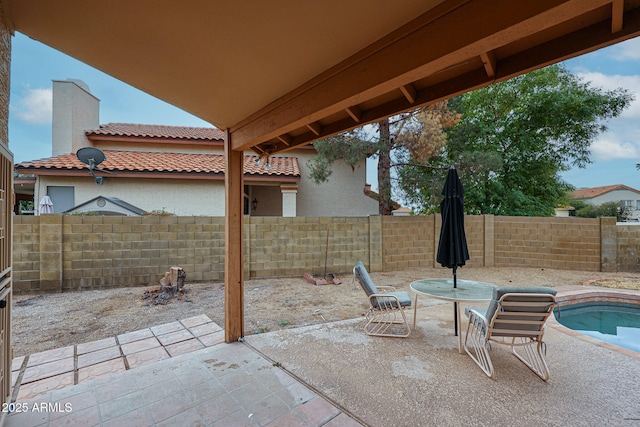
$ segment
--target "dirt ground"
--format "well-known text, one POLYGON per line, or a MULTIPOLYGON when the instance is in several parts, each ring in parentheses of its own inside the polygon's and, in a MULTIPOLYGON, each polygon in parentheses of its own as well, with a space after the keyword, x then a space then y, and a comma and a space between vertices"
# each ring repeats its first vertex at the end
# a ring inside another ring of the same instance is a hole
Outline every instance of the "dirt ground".
MULTIPOLYGON (((224 288, 223 283, 189 284, 187 274, 186 295, 165 305, 154 305, 143 298, 145 291, 152 291, 160 287, 139 287, 57 294, 15 295, 12 310, 12 332, 15 357, 30 354, 55 348, 92 341, 173 321, 205 314, 218 324, 224 327, 224 288)), ((368 300, 358 284, 354 284, 350 273, 339 275, 344 283, 337 285, 314 286, 301 277, 249 280, 245 282, 245 335, 315 324, 362 317, 368 308, 368 300)), ((587 280, 605 278, 607 286, 640 289, 640 274, 587 272, 532 268, 477 268, 463 267, 458 270, 458 279, 485 281, 498 285, 563 287, 581 285, 587 280)), ((451 277, 451 270, 442 268, 422 268, 370 274, 377 285, 393 285, 399 290, 409 291, 410 281, 428 277, 451 277)))

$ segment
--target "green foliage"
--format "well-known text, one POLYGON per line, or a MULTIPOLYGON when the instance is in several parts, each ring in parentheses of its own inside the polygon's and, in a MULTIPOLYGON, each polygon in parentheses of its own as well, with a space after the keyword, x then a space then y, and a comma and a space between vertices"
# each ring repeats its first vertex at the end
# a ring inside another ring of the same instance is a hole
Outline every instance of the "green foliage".
POLYGON ((325 182, 330 178, 332 165, 336 160, 341 160, 353 169, 368 157, 377 156, 378 162, 377 172, 379 215, 390 215, 398 205, 392 198, 392 168, 403 165, 410 159, 412 164, 422 164, 432 156, 440 155, 446 142, 446 129, 458 123, 460 115, 449 110, 447 101, 441 101, 433 104, 377 122, 378 134, 377 139, 362 128, 320 141, 314 144, 319 154, 307 162, 310 172, 310 177, 317 183, 325 182), (394 165, 392 158, 399 161, 394 165))
POLYGON ((72 216, 98 216, 100 215, 96 212, 88 211, 79 211, 81 212, 77 212, 65 213, 65 215, 72 216))
POLYGON ((611 217, 616 217, 616 221, 622 221, 629 218, 631 214, 631 207, 624 207, 621 201, 612 201, 596 205, 589 205, 584 203, 579 207, 574 205, 576 208, 576 216, 588 218, 611 217))
MULTIPOLYGON (((584 82, 561 66, 555 65, 465 94, 450 101, 449 107, 462 115, 460 122, 449 131, 447 144, 442 155, 429 163, 456 166, 465 187, 465 212, 471 214, 485 214, 527 216, 552 216, 556 206, 566 200, 566 194, 572 187, 560 179, 560 173, 573 167, 584 167, 591 162, 589 146, 600 133, 606 131, 605 121, 619 115, 634 99, 627 90, 620 89, 605 91, 584 82)), ((432 171, 405 171, 401 174, 402 188, 410 201, 428 211, 434 208, 436 195, 431 191, 442 187, 434 184, 436 173, 442 181, 447 173, 432 171)))
POLYGON ((29 211, 33 211, 35 209, 33 201, 20 200, 19 203, 19 212, 29 211))
POLYGON ((327 181, 332 173, 331 166, 334 162, 340 160, 349 166, 353 169, 361 162, 379 150, 377 143, 366 139, 362 130, 358 129, 353 131, 348 132, 315 142, 314 146, 318 153, 306 163, 310 170, 310 178, 318 184, 327 181))
POLYGON ((144 215, 147 216, 174 216, 174 214, 166 211, 164 207, 161 209, 153 210, 149 212, 145 212, 144 215))

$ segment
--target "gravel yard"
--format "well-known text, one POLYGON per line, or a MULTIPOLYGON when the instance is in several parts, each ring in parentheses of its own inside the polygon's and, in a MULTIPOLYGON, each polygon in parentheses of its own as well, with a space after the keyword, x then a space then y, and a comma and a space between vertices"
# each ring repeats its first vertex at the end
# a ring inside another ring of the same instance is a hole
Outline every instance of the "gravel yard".
MULTIPOLYGON (((15 295, 12 310, 12 332, 15 357, 74 344, 92 341, 173 321, 204 314, 220 325, 224 327, 224 287, 222 283, 191 284, 187 283, 188 294, 178 300, 173 300, 165 305, 153 305, 143 298, 145 291, 156 289, 152 287, 140 287, 55 294, 15 295)), ((245 282, 245 335, 360 317, 367 311, 368 301, 359 285, 353 284, 351 272, 340 276, 342 285, 312 285, 301 277, 249 280, 245 282)), ((604 273, 531 268, 479 268, 463 267, 458 270, 458 279, 483 281, 500 285, 529 286, 549 286, 561 289, 580 286, 587 280, 604 278, 596 284, 640 290, 640 275, 627 273, 604 273)), ((394 285, 399 290, 409 290, 410 281, 430 277, 451 277, 451 270, 443 268, 421 268, 370 274, 377 285, 394 285)))

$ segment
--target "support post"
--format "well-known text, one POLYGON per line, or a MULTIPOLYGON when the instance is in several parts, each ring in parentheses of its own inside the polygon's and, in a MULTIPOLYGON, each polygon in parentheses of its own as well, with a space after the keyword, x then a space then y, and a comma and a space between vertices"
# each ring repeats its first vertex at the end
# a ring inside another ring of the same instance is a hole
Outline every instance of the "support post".
POLYGON ((234 151, 231 147, 231 136, 228 129, 225 134, 225 263, 224 281, 225 285, 225 299, 224 303, 225 311, 225 339, 227 343, 234 342, 243 337, 244 325, 244 305, 243 238, 243 221, 244 217, 243 202, 244 197, 243 168, 244 155, 242 151, 234 151))

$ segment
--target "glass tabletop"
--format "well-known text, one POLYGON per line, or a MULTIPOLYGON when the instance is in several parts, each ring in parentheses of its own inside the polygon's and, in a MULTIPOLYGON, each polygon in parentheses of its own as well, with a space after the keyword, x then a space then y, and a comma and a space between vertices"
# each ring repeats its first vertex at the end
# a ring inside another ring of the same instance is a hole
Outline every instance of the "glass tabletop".
POLYGON ((410 284, 411 290, 418 294, 424 295, 439 299, 455 301, 480 301, 491 300, 494 287, 496 286, 488 283, 458 279, 456 289, 453 285, 453 278, 438 278, 434 279, 424 279, 415 281, 410 284))

